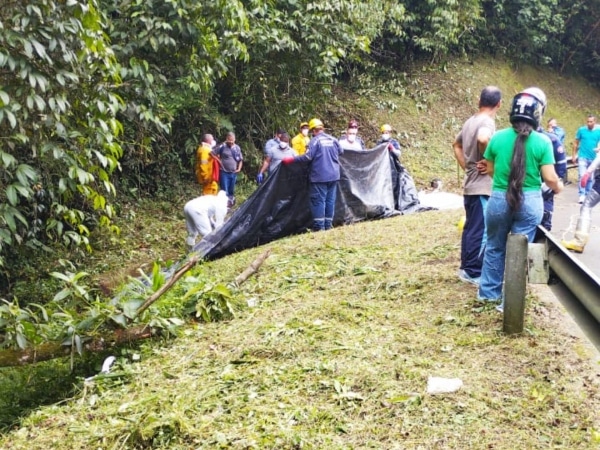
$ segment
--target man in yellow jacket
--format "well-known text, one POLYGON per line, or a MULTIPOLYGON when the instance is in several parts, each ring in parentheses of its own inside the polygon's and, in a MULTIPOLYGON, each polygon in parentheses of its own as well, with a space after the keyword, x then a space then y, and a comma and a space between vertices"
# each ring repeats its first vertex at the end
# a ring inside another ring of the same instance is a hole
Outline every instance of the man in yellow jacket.
POLYGON ((302 155, 307 151, 308 145, 310 141, 310 137, 308 136, 309 130, 309 124, 305 122, 300 124, 300 132, 291 140, 292 148, 297 152, 298 156, 302 155))
POLYGON ((216 195, 219 189, 218 180, 218 163, 211 154, 211 152, 216 142, 211 134, 204 134, 201 145, 198 147, 196 155, 196 177, 199 184, 202 185, 202 193, 205 195, 216 195))

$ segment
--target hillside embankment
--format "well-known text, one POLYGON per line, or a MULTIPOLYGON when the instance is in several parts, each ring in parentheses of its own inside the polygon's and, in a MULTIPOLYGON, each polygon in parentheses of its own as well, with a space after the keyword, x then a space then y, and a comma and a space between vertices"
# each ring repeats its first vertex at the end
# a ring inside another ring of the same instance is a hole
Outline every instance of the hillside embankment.
MULTIPOLYGON (((189 323, 177 338, 147 342, 136 348, 120 350, 110 376, 86 381, 77 378, 70 400, 29 409, 0 439, 0 449, 68 448, 191 449, 213 448, 302 449, 490 449, 588 449, 600 446, 600 376, 583 341, 561 326, 564 311, 532 289, 527 296, 526 332, 513 338, 502 335, 502 316, 492 307, 477 303, 475 288, 456 277, 460 257, 458 224, 462 210, 419 213, 291 237, 203 264, 190 272, 189 276, 228 284, 268 247, 272 253, 255 276, 233 291, 233 301, 240 306, 234 319, 216 323, 189 323), (437 396, 427 394, 428 377, 461 378, 463 386, 458 392, 437 396)), ((474 112, 479 91, 487 84, 496 84, 504 91, 506 102, 521 88, 538 84, 550 98, 548 114, 557 117, 572 140, 576 129, 600 98, 597 92, 579 81, 527 68, 514 69, 499 61, 487 60, 447 67, 447 71, 422 71, 415 75, 414 90, 403 97, 390 97, 396 106, 393 111, 378 109, 365 97, 353 99, 367 139, 375 139, 378 125, 389 122, 398 130, 405 148, 403 160, 420 188, 433 177, 441 178, 449 191, 460 192, 460 179, 452 156, 451 141, 464 120, 474 112)), ((119 239, 120 254, 103 260, 114 270, 169 253, 183 254, 185 229, 179 213, 183 204, 157 205, 135 213, 119 239)), ((4 400, 18 404, 20 392, 52 365, 0 371, 4 400)), ((178 302, 185 291, 175 288, 163 301, 178 302)), ((507 106, 498 116, 498 127, 507 126, 507 106)), ((61 380, 49 377, 46 391, 60 386, 61 380)))

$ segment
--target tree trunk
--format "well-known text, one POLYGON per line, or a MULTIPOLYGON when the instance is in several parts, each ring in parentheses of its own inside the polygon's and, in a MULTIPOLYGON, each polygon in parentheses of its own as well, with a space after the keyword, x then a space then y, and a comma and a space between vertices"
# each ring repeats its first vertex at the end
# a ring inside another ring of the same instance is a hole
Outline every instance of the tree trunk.
MULTIPOLYGON (((0 351, 0 367, 7 367, 22 366, 61 357, 71 356, 73 350, 72 347, 50 342, 42 344, 36 347, 22 350, 15 350, 11 349, 0 351)), ((95 338, 83 345, 83 350, 90 352, 99 352, 127 343, 149 338, 159 333, 161 331, 151 329, 146 325, 132 328, 117 330, 107 336, 95 338)), ((137 315, 143 312, 161 297, 167 291, 188 271, 202 259, 199 255, 194 255, 158 290, 147 299, 137 310, 137 315)), ((237 288, 257 271, 271 253, 270 248, 260 255, 239 275, 235 279, 234 283, 237 288)))
MULTIPOLYGON (((30 348, 22 350, 16 350, 8 349, 0 352, 0 367, 7 367, 22 366, 57 358, 62 357, 70 356, 72 351, 71 346, 65 346, 58 343, 45 343, 34 348, 30 348)), ((83 344, 83 350, 91 352, 100 352, 127 343, 149 338, 156 335, 157 331, 150 328, 145 325, 129 329, 117 330, 107 336, 99 337, 83 344)))

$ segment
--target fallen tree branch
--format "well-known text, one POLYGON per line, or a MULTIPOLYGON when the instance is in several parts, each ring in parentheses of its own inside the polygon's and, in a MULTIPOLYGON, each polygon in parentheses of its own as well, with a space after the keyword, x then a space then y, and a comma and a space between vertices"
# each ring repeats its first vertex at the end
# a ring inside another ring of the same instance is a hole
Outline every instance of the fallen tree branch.
POLYGON ((167 291, 188 271, 196 264, 202 259, 199 255, 194 255, 159 289, 147 299, 145 301, 138 309, 136 312, 136 317, 140 315, 143 312, 155 302, 167 291))
MULTIPOLYGON (((61 357, 66 357, 72 355, 72 346, 66 346, 56 342, 48 342, 35 347, 22 350, 7 349, 0 352, 0 367, 9 367, 22 366, 61 357)), ((83 350, 90 352, 99 352, 127 343, 150 338, 156 335, 157 331, 145 325, 132 328, 116 330, 105 336, 95 338, 83 344, 83 350)), ((198 255, 194 255, 158 290, 153 294, 138 308, 136 315, 141 314, 155 302, 167 291, 188 271, 203 258, 198 255)), ((239 286, 257 271, 271 253, 270 248, 260 255, 240 274, 234 280, 235 285, 239 286)))
POLYGON ((237 288, 244 282, 252 275, 257 272, 268 256, 269 256, 272 250, 268 249, 264 253, 260 255, 240 274, 235 278, 234 283, 237 288))
MULTIPOLYGON (((71 346, 65 346, 58 343, 44 343, 34 348, 30 348, 22 350, 17 350, 9 349, 0 351, 0 367, 11 367, 28 365, 61 357, 66 357, 71 355, 72 350, 71 346)), ((155 336, 157 332, 145 325, 128 329, 121 329, 113 332, 106 336, 95 338, 90 341, 83 344, 83 349, 90 352, 100 352, 123 344, 145 339, 155 336)))

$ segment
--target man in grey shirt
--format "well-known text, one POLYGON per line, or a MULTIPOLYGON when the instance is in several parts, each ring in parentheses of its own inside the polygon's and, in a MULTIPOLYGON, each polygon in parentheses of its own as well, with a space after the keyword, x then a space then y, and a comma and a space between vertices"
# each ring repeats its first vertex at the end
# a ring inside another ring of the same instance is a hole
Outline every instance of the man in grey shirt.
POLYGON ((481 92, 479 102, 479 111, 465 122, 461 130, 457 135, 453 144, 454 154, 458 163, 465 172, 464 185, 464 204, 466 217, 461 240, 461 262, 458 276, 461 280, 478 285, 481 272, 483 252, 485 245, 485 210, 487 202, 491 193, 492 179, 486 172, 486 166, 483 160, 483 154, 492 135, 495 131, 495 116, 501 105, 501 92, 496 86, 487 86, 481 92))
POLYGON ((288 133, 285 132, 280 135, 280 140, 277 146, 270 148, 260 169, 256 179, 258 184, 261 184, 264 180, 264 173, 267 172, 270 176, 281 163, 282 159, 289 156, 297 156, 297 152, 292 148, 289 145, 290 138, 288 133))
POLYGON ((234 196, 237 174, 242 170, 243 158, 240 147, 235 143, 236 137, 233 132, 228 132, 225 143, 214 150, 211 154, 220 163, 220 169, 219 180, 220 188, 226 192, 229 199, 229 206, 235 205, 235 196, 234 196))

